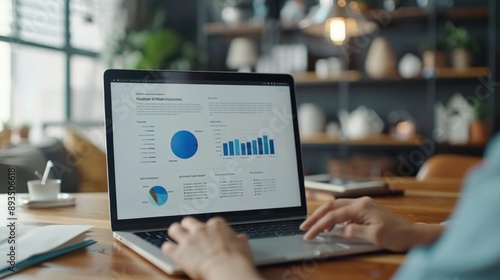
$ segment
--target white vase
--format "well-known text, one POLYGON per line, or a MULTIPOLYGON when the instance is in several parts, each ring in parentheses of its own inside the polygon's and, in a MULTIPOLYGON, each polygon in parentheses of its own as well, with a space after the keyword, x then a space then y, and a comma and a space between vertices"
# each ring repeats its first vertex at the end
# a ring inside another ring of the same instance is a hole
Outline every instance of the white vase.
POLYGON ((368 52, 365 62, 365 70, 369 77, 375 79, 379 79, 386 78, 392 76, 396 73, 396 59, 387 40, 381 37, 376 37, 373 41, 368 52))
POLYGON ((313 135, 319 133, 323 131, 325 126, 326 117, 323 111, 317 105, 310 103, 304 103, 299 107, 298 112, 299 130, 301 135, 305 136, 309 135, 313 135))

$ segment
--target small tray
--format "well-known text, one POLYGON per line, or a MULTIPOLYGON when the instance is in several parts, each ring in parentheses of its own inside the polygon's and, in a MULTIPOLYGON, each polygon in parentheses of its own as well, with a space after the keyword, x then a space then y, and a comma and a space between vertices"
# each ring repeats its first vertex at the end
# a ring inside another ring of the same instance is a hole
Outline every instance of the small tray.
POLYGON ((62 193, 58 194, 58 198, 55 200, 46 200, 42 201, 38 200, 30 200, 29 197, 21 197, 20 200, 20 205, 29 208, 48 208, 61 207, 74 206, 75 204, 75 196, 71 194, 65 193, 62 193))

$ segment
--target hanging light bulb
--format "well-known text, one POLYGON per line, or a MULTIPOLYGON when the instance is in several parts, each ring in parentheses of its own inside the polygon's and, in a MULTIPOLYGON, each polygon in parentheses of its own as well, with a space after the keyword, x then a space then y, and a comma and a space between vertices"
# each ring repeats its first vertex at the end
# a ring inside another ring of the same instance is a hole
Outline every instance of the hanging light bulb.
POLYGON ((325 23, 325 30, 332 42, 338 45, 341 45, 346 40, 347 36, 346 27, 346 23, 344 18, 336 17, 334 18, 329 18, 325 23))
POLYGON ((305 19, 299 23, 299 27, 303 29, 305 33, 315 36, 323 36, 329 39, 336 45, 341 45, 347 41, 350 37, 355 37, 374 32, 377 28, 376 24, 367 20, 361 13, 356 2, 345 0, 320 0, 319 6, 315 7, 305 19))

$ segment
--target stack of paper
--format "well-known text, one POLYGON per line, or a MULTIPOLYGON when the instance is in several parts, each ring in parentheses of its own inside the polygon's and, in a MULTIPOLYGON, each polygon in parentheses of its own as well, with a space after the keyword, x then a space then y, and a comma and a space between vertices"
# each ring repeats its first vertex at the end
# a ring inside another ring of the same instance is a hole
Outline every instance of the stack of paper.
POLYGON ((96 241, 87 238, 84 233, 89 230, 92 226, 82 225, 49 225, 51 226, 36 227, 26 226, 20 228, 13 232, 7 227, 0 228, 0 252, 2 252, 0 267, 0 277, 4 277, 30 266, 46 260, 95 243, 96 241))

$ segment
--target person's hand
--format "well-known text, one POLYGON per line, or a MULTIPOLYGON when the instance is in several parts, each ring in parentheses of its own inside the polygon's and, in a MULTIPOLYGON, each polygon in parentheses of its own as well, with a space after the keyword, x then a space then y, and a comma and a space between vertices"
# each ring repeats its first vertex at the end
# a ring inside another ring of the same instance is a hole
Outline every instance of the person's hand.
POLYGON ((417 224, 410 221, 399 216, 367 197, 356 199, 335 199, 326 203, 320 207, 309 217, 303 223, 300 228, 307 231, 303 239, 309 240, 315 237, 321 232, 326 232, 331 231, 336 224, 344 224, 344 226, 339 232, 340 236, 348 238, 362 238, 378 246, 395 251, 405 251, 417 244, 426 245, 433 243, 443 230, 443 226, 437 225, 417 224))
POLYGON ((210 219, 206 224, 202 223, 191 217, 186 217, 179 223, 175 223, 170 226, 168 230, 168 235, 178 243, 169 242, 165 242, 162 247, 162 252, 176 263, 193 279, 259 279, 258 275, 255 268, 252 263, 252 254, 245 235, 236 235, 223 219, 219 218, 210 219))

